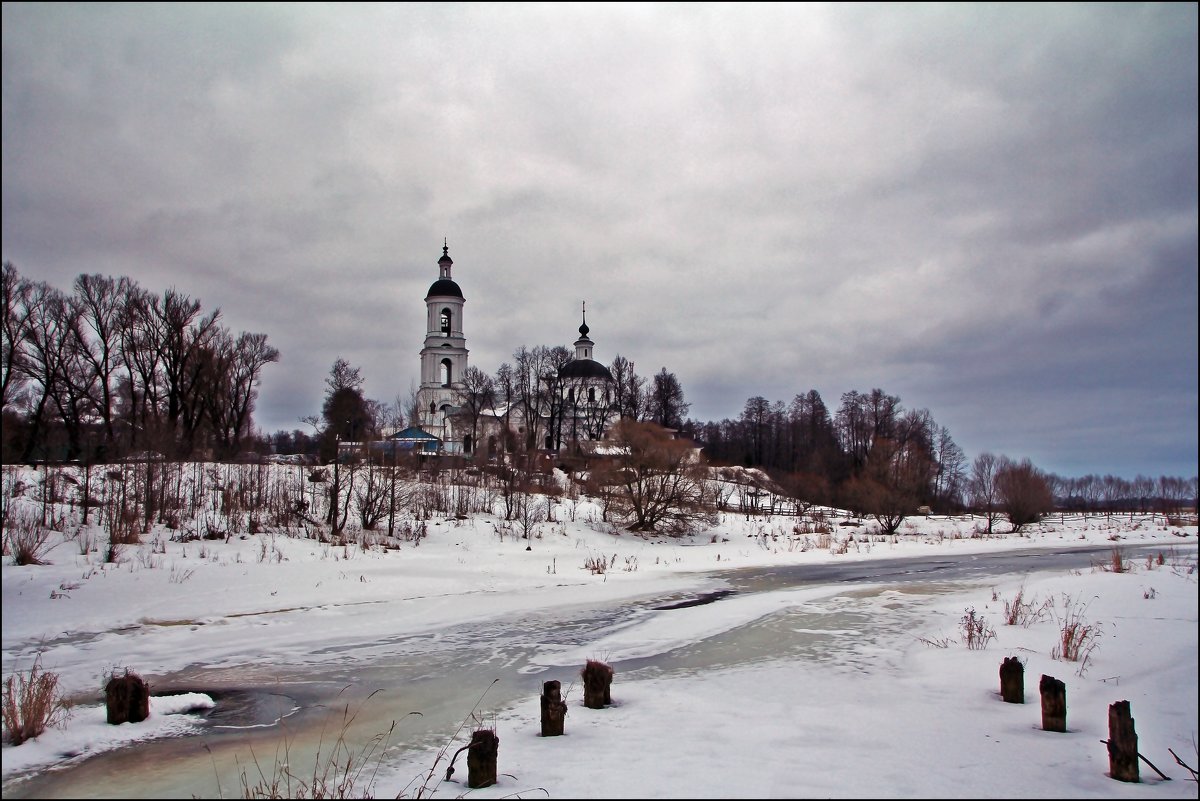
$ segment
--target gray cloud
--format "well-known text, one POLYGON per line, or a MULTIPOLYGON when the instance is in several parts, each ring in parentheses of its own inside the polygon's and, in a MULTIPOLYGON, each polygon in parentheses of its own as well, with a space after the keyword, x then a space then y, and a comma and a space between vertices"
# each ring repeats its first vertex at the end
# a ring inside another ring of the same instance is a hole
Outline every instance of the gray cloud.
POLYGON ((945 424, 970 456, 991 449, 1070 475, 1087 472, 1195 474, 1197 457, 1197 15, 1195 5, 908 6, 680 5, 52 5, 3 5, 3 248, 22 274, 66 288, 81 271, 130 276, 151 290, 177 287, 223 313, 230 328, 265 332, 284 358, 265 372, 256 420, 265 429, 290 428, 319 409, 325 374, 338 356, 362 367, 370 396, 389 401, 416 380, 426 292, 446 235, 463 290, 472 363, 492 371, 520 345, 571 344, 584 298, 599 358, 627 355, 646 376, 665 366, 679 376, 697 419, 733 418, 752 394, 783 401, 815 387, 834 409, 842 392, 880 387, 945 424))

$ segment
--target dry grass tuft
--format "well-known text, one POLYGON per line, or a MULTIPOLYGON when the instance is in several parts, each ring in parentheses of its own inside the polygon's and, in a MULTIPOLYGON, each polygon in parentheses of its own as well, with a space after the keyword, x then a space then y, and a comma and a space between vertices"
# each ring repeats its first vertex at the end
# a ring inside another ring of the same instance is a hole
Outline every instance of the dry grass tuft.
POLYGON ((12 556, 14 565, 43 565, 51 532, 49 528, 42 526, 36 518, 30 515, 15 515, 6 527, 5 552, 12 556))
POLYGON ((41 666, 39 653, 27 674, 19 673, 8 677, 4 682, 2 715, 4 728, 8 741, 13 745, 19 745, 27 740, 38 737, 49 727, 62 725, 70 716, 69 708, 58 689, 59 677, 56 673, 44 671, 41 666))
POLYGON ((1024 599, 1024 588, 1021 587, 1012 602, 1005 600, 1005 624, 1010 626, 1017 625, 1027 628, 1044 618, 1052 601, 1048 599, 1038 606, 1035 599, 1028 600, 1024 599))
POLYGON ((1060 634, 1058 642, 1051 651, 1052 658, 1080 663, 1077 675, 1083 675, 1094 651, 1098 646, 1101 629, 1100 624, 1087 622, 1085 615, 1088 606, 1079 602, 1064 594, 1064 612, 1062 617, 1057 619, 1060 634))
POLYGON ((277 753, 272 767, 266 771, 251 748, 254 768, 258 778, 252 782, 245 767, 241 774, 241 797, 245 799, 330 799, 373 798, 374 786, 381 759, 396 725, 394 721, 386 732, 376 735, 356 750, 348 744, 348 732, 358 713, 351 713, 348 705, 342 709, 342 719, 336 741, 328 753, 322 753, 325 741, 323 737, 316 753, 311 775, 297 775, 291 768, 292 756, 287 739, 282 744, 282 754, 277 753))
POLYGON ((1111 553, 1111 563, 1110 568, 1113 573, 1125 573, 1129 568, 1129 564, 1124 558, 1122 551, 1119 547, 1113 546, 1111 553))

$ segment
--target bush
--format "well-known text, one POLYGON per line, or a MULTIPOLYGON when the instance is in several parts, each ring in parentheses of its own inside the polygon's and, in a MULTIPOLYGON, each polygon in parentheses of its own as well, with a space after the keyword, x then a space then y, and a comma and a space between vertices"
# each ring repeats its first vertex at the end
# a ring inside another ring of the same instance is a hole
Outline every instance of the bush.
POLYGON ((976 612, 973 607, 967 609, 960 623, 966 645, 970 650, 981 650, 986 648, 989 641, 996 638, 996 631, 988 626, 984 617, 976 612))
POLYGON ((7 678, 4 683, 2 718, 4 729, 9 742, 16 746, 29 739, 39 737, 48 727, 62 725, 69 717, 69 709, 58 689, 59 677, 56 673, 42 671, 39 654, 27 674, 18 673, 7 678))

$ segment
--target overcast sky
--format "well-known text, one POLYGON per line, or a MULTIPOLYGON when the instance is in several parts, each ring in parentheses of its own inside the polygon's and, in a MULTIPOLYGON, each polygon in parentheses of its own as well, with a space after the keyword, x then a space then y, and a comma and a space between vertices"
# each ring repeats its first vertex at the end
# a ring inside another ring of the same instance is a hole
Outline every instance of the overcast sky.
POLYGON ((815 388, 834 412, 844 391, 881 388, 910 408, 928 408, 972 459, 984 450, 1025 459, 1061 475, 1197 473, 1197 4, 1165 5, 455 5, 80 5, 3 3, 3 255, 23 276, 68 289, 77 274, 127 275, 157 294, 171 286, 220 311, 230 332, 264 332, 283 360, 264 369, 256 420, 262 430, 305 428, 298 418, 320 412, 327 374, 339 356, 362 369, 367 396, 390 403, 418 381, 425 295, 448 237, 472 364, 492 373, 519 345, 572 345, 585 299, 598 361, 624 354, 644 377, 665 367, 679 377, 695 420, 735 418, 751 395, 784 401, 815 388))

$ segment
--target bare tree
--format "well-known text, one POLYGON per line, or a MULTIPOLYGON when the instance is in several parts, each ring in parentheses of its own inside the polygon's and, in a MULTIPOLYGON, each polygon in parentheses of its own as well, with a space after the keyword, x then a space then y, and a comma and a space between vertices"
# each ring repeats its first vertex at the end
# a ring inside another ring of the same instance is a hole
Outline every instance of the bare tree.
POLYGON ((1001 498, 997 484, 997 472, 1001 465, 1001 460, 989 452, 983 452, 974 460, 968 486, 972 507, 975 512, 984 516, 986 521, 988 534, 993 533, 994 524, 1002 516, 1001 498))
POLYGON ((933 489, 933 495, 939 506, 948 511, 952 511, 959 508, 967 479, 966 475, 967 463, 965 453, 953 440, 948 429, 944 425, 938 429, 934 446, 934 456, 937 469, 933 489))
POLYGON ((512 372, 514 402, 523 428, 523 450, 532 452, 543 445, 554 448, 561 436, 561 401, 558 390, 557 379, 559 368, 571 359, 571 353, 563 346, 550 347, 540 345, 530 349, 522 345, 515 351, 512 372))
POLYGON ((195 437, 204 419, 202 393, 206 382, 211 379, 212 361, 210 357, 214 340, 219 332, 220 309, 216 309, 207 316, 200 317, 201 306, 200 302, 169 288, 158 307, 160 330, 164 336, 159 343, 166 396, 167 425, 177 438, 176 448, 179 455, 190 455, 196 443, 195 437))
POLYGON ((135 286, 127 294, 119 326, 121 334, 120 357, 127 373, 119 400, 123 404, 129 435, 128 447, 135 448, 148 436, 157 436, 160 417, 165 414, 164 389, 161 367, 163 355, 162 342, 165 336, 161 323, 160 304, 158 297, 135 286))
POLYGON ((763 396, 756 396, 747 400, 740 419, 748 448, 746 459, 746 464, 753 465, 762 465, 766 463, 764 456, 765 443, 774 438, 776 432, 770 431, 770 403, 763 396))
POLYGON ((338 357, 331 368, 330 374, 325 380, 327 387, 327 397, 341 390, 360 390, 364 382, 360 368, 352 367, 345 358, 338 357))
POLYGON ((31 283, 22 277, 11 262, 5 260, 3 264, 2 283, 3 322, 0 332, 0 408, 7 408, 16 398, 26 379, 27 373, 25 369, 26 354, 25 350, 29 323, 31 283))
POLYGON ((364 530, 373 530, 379 522, 389 515, 389 500, 394 506, 395 488, 395 468, 392 466, 392 476, 387 475, 387 468, 368 461, 362 469, 363 479, 353 494, 361 525, 364 530))
MULTIPOLYGON (((405 416, 407 417, 408 425, 412 427, 419 427, 422 414, 420 399, 420 391, 415 381, 412 381, 408 393, 403 400, 403 407, 405 416)), ((400 399, 396 400, 399 404, 400 399)))
POLYGON ((225 455, 231 456, 240 452, 243 440, 250 434, 251 418, 263 367, 280 359, 279 351, 268 345, 266 334, 241 333, 235 342, 226 331, 220 330, 214 337, 214 362, 210 375, 211 380, 204 397, 216 439, 225 455))
POLYGON ((654 423, 622 420, 613 429, 614 444, 624 453, 618 458, 620 490, 615 499, 615 508, 632 531, 660 531, 673 535, 680 535, 692 531, 697 525, 713 523, 714 516, 705 467, 693 458, 693 450, 688 442, 674 439, 664 428, 654 423))
POLYGON ((540 392, 541 366, 535 351, 522 345, 514 351, 512 374, 513 401, 518 410, 523 430, 521 439, 523 451, 532 451, 537 447, 540 418, 540 392))
POLYGON ((664 428, 678 429, 681 427, 690 406, 685 400, 682 387, 677 377, 664 367, 654 376, 647 408, 648 416, 664 428))
POLYGON ((997 494, 1014 532, 1018 531, 1026 525, 1036 522, 1053 509, 1053 499, 1049 483, 1043 474, 1027 458, 1018 463, 1003 458, 995 473, 995 486, 997 494))
POLYGON ((906 516, 915 512, 927 482, 929 460, 919 447, 914 447, 911 439, 895 439, 888 437, 876 437, 873 441, 870 455, 862 470, 848 481, 844 491, 850 505, 860 512, 873 516, 886 534, 895 534, 906 516))
POLYGON ((326 381, 327 389, 322 408, 322 418, 320 454, 322 461, 338 460, 339 441, 366 441, 373 435, 375 420, 374 410, 364 397, 360 388, 363 381, 359 368, 351 368, 344 359, 339 358, 335 362, 326 381))
POLYGON ((104 427, 104 444, 108 447, 115 445, 116 437, 114 426, 116 378, 120 363, 120 328, 124 305, 132 287, 130 279, 122 277, 118 280, 97 274, 82 274, 76 278, 74 286, 76 300, 81 310, 80 325, 77 329, 77 347, 90 366, 96 378, 95 387, 97 394, 94 405, 104 427))
POLYGON ((614 359, 609 369, 613 379, 613 402, 618 418, 625 418, 640 421, 644 419, 646 414, 646 404, 645 379, 637 375, 634 362, 619 354, 614 359))
POLYGON ((36 386, 31 417, 32 430, 22 455, 24 461, 32 460, 34 449, 45 442, 45 435, 50 423, 47 413, 56 405, 64 407, 70 413, 71 400, 66 394, 68 383, 66 378, 73 334, 72 312, 66 298, 61 292, 45 282, 39 282, 30 286, 25 314, 29 320, 25 340, 27 345, 22 363, 22 369, 26 377, 36 386))
POLYGON ((470 428, 470 440, 472 452, 478 448, 480 422, 486 415, 494 413, 495 399, 495 388, 493 380, 487 373, 472 365, 467 367, 461 374, 457 394, 462 416, 467 422, 470 428))
POLYGON ((496 404, 503 409, 501 416, 502 422, 498 445, 504 455, 510 453, 516 448, 515 439, 512 435, 512 413, 516 397, 516 384, 513 367, 506 362, 499 367, 493 380, 494 393, 496 404))
POLYGON ((842 404, 836 416, 837 430, 842 449, 849 459, 855 471, 860 470, 866 463, 877 439, 895 440, 896 436, 896 423, 901 410, 899 398, 886 394, 883 390, 876 388, 869 393, 849 392, 842 394, 842 404))

